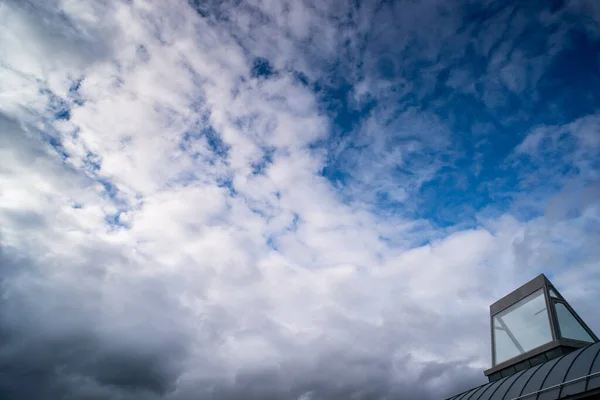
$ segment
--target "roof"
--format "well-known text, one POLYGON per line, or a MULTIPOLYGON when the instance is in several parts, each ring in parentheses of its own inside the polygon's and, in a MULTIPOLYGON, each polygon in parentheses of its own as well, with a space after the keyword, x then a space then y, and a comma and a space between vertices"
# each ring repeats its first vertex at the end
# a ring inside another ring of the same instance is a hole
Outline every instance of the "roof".
POLYGON ((560 357, 521 371, 514 374, 469 390, 452 397, 446 400, 496 400, 569 399, 586 392, 600 391, 600 341, 560 357))

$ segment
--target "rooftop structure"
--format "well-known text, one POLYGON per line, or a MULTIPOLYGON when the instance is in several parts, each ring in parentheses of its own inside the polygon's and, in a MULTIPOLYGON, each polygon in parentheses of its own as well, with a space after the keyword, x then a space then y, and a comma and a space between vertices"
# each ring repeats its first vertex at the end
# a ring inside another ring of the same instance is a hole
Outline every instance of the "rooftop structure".
POLYGON ((483 400, 496 399, 500 400, 583 399, 600 398, 600 343, 598 338, 578 315, 543 273, 490 306, 490 314, 492 353, 492 367, 483 373, 489 378, 489 383, 454 396, 447 400, 483 400))

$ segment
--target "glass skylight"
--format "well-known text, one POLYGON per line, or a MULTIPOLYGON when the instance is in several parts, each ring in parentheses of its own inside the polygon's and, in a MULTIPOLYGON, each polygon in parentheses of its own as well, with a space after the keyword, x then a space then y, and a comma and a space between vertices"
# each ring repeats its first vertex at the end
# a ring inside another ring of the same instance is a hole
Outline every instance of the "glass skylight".
POLYGON ((555 302, 555 309, 559 325, 560 333, 563 338, 578 340, 586 342, 594 342, 594 340, 591 336, 566 306, 560 302, 555 302))
POLYGON ((495 365, 524 353, 553 340, 544 294, 542 289, 540 289, 506 309, 493 316, 494 354, 495 365))

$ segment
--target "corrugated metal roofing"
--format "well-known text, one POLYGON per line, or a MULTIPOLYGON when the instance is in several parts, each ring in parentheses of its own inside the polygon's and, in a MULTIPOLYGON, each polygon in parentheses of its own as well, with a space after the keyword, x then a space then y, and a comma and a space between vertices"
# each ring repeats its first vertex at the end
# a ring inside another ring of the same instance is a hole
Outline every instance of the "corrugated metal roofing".
POLYGON ((562 357, 554 359, 504 378, 497 381, 488 383, 452 397, 446 400, 546 400, 565 399, 575 395, 600 388, 600 342, 598 342, 577 350, 562 357))

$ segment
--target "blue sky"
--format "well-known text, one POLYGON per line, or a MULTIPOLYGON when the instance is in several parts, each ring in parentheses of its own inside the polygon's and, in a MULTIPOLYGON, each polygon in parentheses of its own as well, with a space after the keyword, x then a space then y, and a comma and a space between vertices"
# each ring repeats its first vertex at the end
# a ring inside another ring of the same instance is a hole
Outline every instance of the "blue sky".
MULTIPOLYGON (((327 83, 314 82, 313 86, 332 115, 334 127, 327 149, 340 154, 330 158, 324 175, 344 187, 359 183, 356 158, 378 165, 379 151, 389 152, 412 139, 422 145, 402 163, 386 166, 385 175, 392 187, 378 188, 374 206, 378 212, 410 212, 412 216, 426 219, 443 226, 470 219, 487 206, 503 211, 515 206, 515 191, 520 192, 519 184, 532 174, 527 159, 509 160, 530 130, 540 125, 563 125, 594 112, 598 105, 594 93, 598 91, 597 64, 598 43, 588 36, 583 25, 552 16, 551 5, 542 3, 532 9, 516 10, 511 3, 459 7, 462 18, 456 22, 457 34, 431 44, 419 44, 409 40, 402 49, 391 51, 397 43, 377 45, 368 40, 351 45, 367 48, 355 58, 367 57, 363 64, 342 53, 327 83), (407 209, 405 202, 393 202, 393 191, 423 169, 423 164, 434 159, 437 164, 436 176, 411 191, 416 203, 407 209), (354 105, 349 97, 356 88, 346 76, 349 68, 353 79, 381 79, 386 81, 385 93, 374 93, 364 102, 354 105), (383 128, 376 139, 386 141, 385 149, 375 149, 375 144, 365 139, 361 125, 371 117, 378 118, 383 128), (432 121, 432 126, 423 126, 424 132, 404 131, 397 124, 413 124, 420 127, 421 121, 412 121, 415 116, 432 121), (431 147, 430 138, 448 134, 448 141, 440 148, 431 147), (540 21, 543 12, 548 13, 546 21, 540 21)), ((558 160, 562 168, 560 175, 578 175, 577 169, 566 160, 558 160)), ((561 186, 561 178, 538 183, 550 192, 561 186)), ((541 215, 543 209, 520 210, 526 220, 541 215)), ((403 37, 402 26, 385 33, 389 38, 403 37)), ((383 6, 373 19, 386 18, 387 7, 383 6)), ((399 5, 398 14, 406 11, 399 5)))
POLYGON ((485 381, 482 371, 490 366, 488 305, 540 273, 546 273, 592 328, 600 331, 600 320, 594 308, 600 298, 600 64, 600 7, 592 0, 511 2, 497 1, 249 1, 7 1, 0 5, 0 263, 3 302, 0 310, 0 357, 8 378, 0 378, 0 398, 134 399, 440 399, 485 381))

